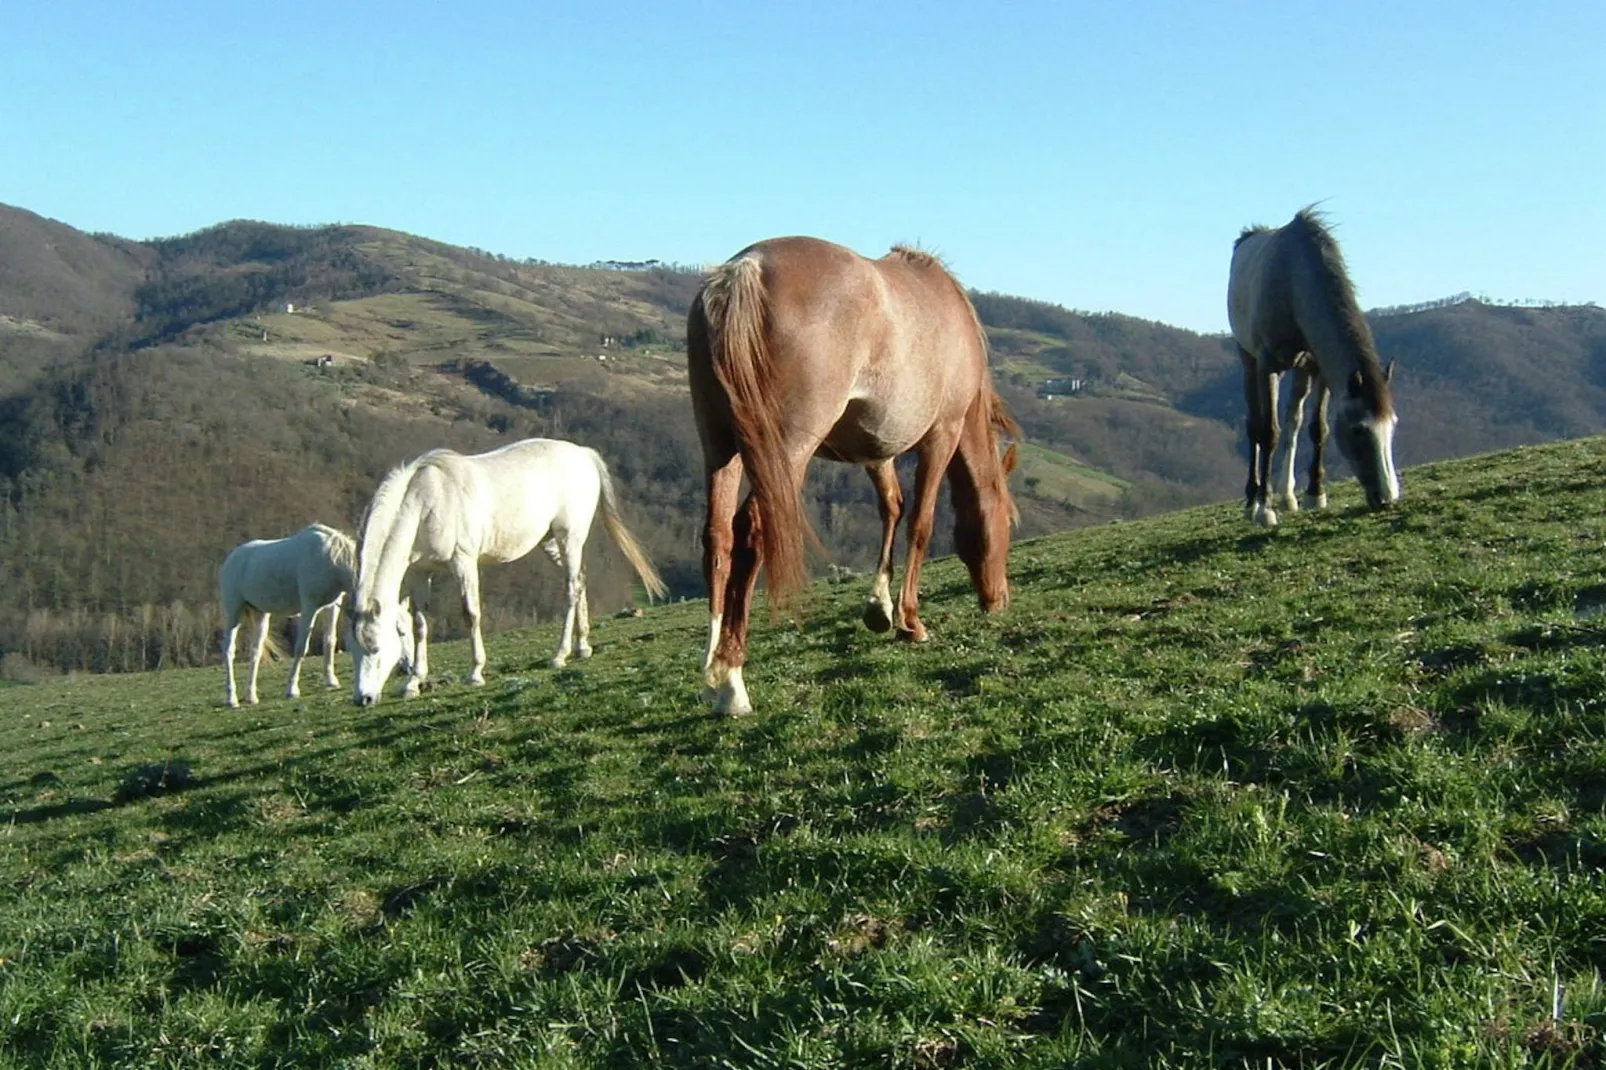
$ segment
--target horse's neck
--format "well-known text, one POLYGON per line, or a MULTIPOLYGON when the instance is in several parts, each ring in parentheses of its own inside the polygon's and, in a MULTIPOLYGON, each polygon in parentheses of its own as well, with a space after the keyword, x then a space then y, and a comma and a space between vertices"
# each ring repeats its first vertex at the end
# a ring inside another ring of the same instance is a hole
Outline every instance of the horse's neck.
POLYGON ((391 605, 399 601, 401 587, 408 567, 412 561, 412 553, 423 511, 415 495, 406 494, 398 506, 388 517, 373 516, 363 536, 358 567, 355 598, 359 605, 375 599, 391 605))

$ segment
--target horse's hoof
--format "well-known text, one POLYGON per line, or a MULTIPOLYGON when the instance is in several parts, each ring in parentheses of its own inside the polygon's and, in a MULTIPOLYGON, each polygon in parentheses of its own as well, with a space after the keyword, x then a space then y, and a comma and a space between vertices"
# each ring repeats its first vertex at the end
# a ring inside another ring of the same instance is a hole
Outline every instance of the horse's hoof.
POLYGON ((1326 509, 1328 503, 1326 493, 1315 495, 1306 494, 1304 497, 1304 507, 1308 509, 1326 509))
POLYGON ((567 658, 562 656, 556 656, 549 660, 549 667, 553 669, 561 669, 565 667, 567 663, 567 658))
POLYGON ((729 668, 724 682, 718 687, 713 699, 713 712, 718 715, 745 716, 752 713, 752 707, 743 680, 741 666, 729 668))
POLYGON ((576 652, 577 659, 582 660, 588 659, 593 655, 593 650, 589 645, 579 647, 576 652))
POLYGON ((226 708, 233 709, 237 709, 240 705, 237 699, 233 698, 228 698, 225 702, 226 708))
POLYGON ((1267 528, 1275 528, 1278 524, 1278 516, 1275 510, 1269 507, 1263 507, 1256 512, 1255 521, 1259 526, 1267 528))
POLYGON ((473 673, 467 678, 466 683, 471 686, 484 686, 485 680, 482 673, 473 673))
POLYGON ((868 629, 877 633, 885 633, 893 627, 891 616, 886 607, 877 601, 872 600, 867 604, 863 617, 863 622, 868 629))

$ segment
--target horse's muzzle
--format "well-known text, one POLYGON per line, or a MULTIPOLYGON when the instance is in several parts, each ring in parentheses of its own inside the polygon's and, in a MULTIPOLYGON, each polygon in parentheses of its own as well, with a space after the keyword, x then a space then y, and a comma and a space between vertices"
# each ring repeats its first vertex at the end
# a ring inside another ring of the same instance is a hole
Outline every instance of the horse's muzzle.
POLYGON ((354 698, 354 704, 364 708, 373 706, 377 701, 377 696, 373 695, 359 695, 354 698))

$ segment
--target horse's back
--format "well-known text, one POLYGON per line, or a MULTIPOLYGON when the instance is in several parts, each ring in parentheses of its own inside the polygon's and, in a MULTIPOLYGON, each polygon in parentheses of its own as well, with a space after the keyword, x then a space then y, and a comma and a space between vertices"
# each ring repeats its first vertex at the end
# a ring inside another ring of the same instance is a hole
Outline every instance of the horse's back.
POLYGON ((1229 276, 1228 297, 1229 326, 1237 344, 1253 356, 1267 358, 1275 351, 1301 348, 1294 308, 1289 245, 1285 227, 1262 229, 1242 236, 1234 248, 1229 276))
MULTIPOLYGON (((938 419, 955 418, 970 405, 986 374, 985 340, 965 292, 934 256, 900 248, 875 261, 834 243, 811 237, 784 237, 751 244, 719 270, 705 288, 727 286, 744 261, 757 267, 763 292, 766 392, 782 400, 778 414, 790 437, 829 428, 823 453, 856 462, 880 460, 911 448, 938 419)), ((693 384, 710 382, 714 356, 703 344, 691 347, 693 384)), ((718 299, 694 305, 694 320, 722 302, 718 299)), ((707 328, 699 322, 690 332, 694 337, 707 328)))
POLYGON ((557 529, 589 527, 601 491, 600 458, 592 449, 560 439, 526 439, 487 453, 469 456, 455 455, 455 462, 446 467, 451 483, 463 493, 459 505, 458 540, 492 561, 509 561, 522 557, 557 529))

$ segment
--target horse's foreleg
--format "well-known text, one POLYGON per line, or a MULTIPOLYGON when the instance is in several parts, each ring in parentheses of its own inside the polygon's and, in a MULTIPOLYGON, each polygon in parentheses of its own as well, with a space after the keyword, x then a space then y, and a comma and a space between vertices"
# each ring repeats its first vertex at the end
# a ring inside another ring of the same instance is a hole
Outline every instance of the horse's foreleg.
POLYGON ((1274 483, 1269 498, 1273 506, 1297 513, 1299 504, 1295 494, 1295 467, 1298 436, 1304 417, 1304 406, 1311 389, 1313 376, 1306 369, 1301 368, 1294 371, 1288 402, 1285 426, 1278 433, 1278 447, 1271 464, 1274 483))
POLYGON ((257 615, 257 625, 253 645, 252 661, 248 679, 246 699, 247 704, 254 705, 258 703, 258 672, 263 656, 269 631, 270 614, 264 612, 257 615))
POLYGON ((923 643, 929 635, 918 615, 920 574, 933 532, 936 506, 941 481, 957 445, 957 434, 939 441, 927 442, 920 451, 914 480, 913 509, 909 525, 908 546, 904 577, 897 605, 897 633, 901 639, 923 643))
POLYGON ((472 666, 467 682, 474 686, 483 685, 486 657, 481 625, 481 597, 477 561, 460 562, 456 571, 461 592, 464 611, 470 628, 472 666))
POLYGON ((1315 509, 1325 508, 1327 504, 1325 489, 1324 448, 1328 433, 1328 402, 1330 394, 1324 382, 1319 379, 1315 382, 1316 400, 1310 432, 1312 459, 1309 470, 1309 480, 1305 494, 1305 507, 1315 509))
POLYGON ((1271 463, 1278 441, 1278 416, 1277 409, 1279 376, 1276 372, 1256 372, 1252 375, 1255 398, 1251 411, 1255 422, 1250 434, 1257 442, 1253 480, 1258 492, 1253 504, 1253 519, 1263 527, 1275 527, 1278 522, 1277 512, 1267 499, 1270 489, 1271 463))
POLYGON ((409 600, 411 604, 411 617, 410 624, 413 636, 413 654, 409 668, 409 675, 403 690, 403 697, 417 697, 429 672, 427 651, 429 627, 426 612, 429 602, 430 584, 427 576, 413 581, 409 585, 409 600))
POLYGON ((341 605, 340 600, 328 605, 328 615, 326 623, 325 652, 325 681, 327 689, 335 689, 339 687, 335 666, 339 618, 341 605))
POLYGON ((865 466, 876 491, 882 526, 882 543, 872 592, 862 620, 871 631, 886 632, 892 628, 895 609, 891 593, 891 583, 893 575, 893 557, 896 531, 902 510, 903 498, 893 459, 865 466))
POLYGON ((226 670, 226 690, 225 703, 228 708, 236 708, 239 704, 237 695, 234 662, 236 639, 240 626, 239 618, 234 618, 225 630, 222 648, 222 657, 226 670))
POLYGON ((312 607, 309 614, 307 607, 303 607, 296 621, 292 666, 286 691, 286 697, 292 699, 299 698, 299 674, 305 657, 310 646, 310 640, 317 611, 317 607, 312 607))
POLYGON ((1260 409, 1260 379, 1256 360, 1240 345, 1238 349, 1242 364, 1246 417, 1245 425, 1248 444, 1248 467, 1245 488, 1245 520, 1255 521, 1259 515, 1262 507, 1261 487, 1258 481, 1259 463, 1262 440, 1260 409))

